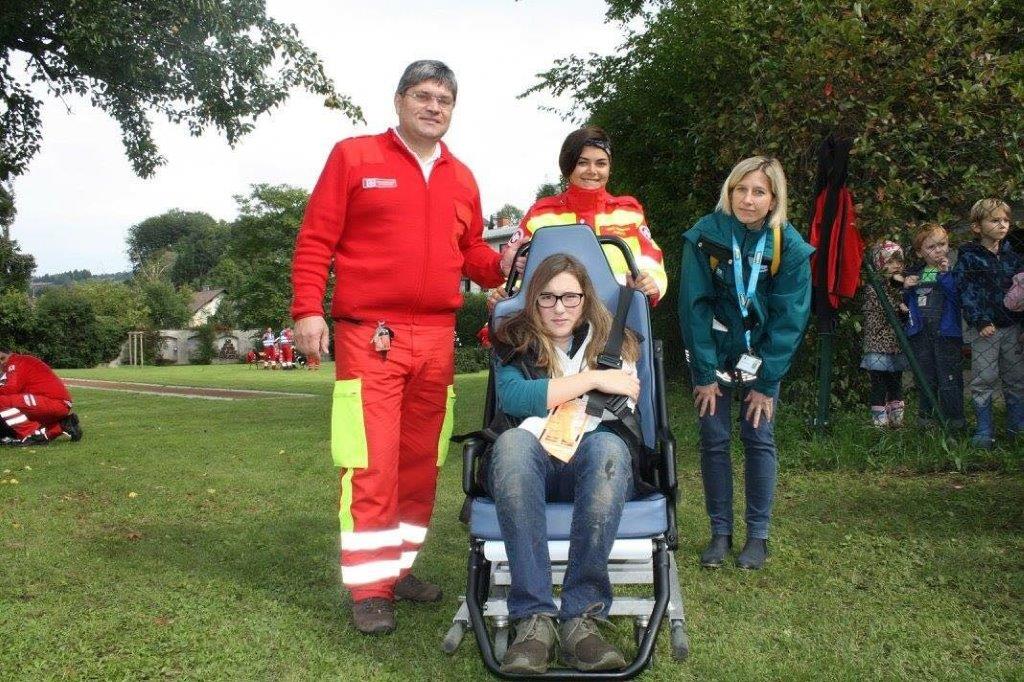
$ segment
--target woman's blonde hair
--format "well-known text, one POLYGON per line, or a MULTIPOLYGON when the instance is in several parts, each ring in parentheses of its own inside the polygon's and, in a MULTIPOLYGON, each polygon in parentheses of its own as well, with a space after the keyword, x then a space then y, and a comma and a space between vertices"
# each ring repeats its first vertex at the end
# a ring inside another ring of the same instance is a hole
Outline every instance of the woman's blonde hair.
POLYGON ((755 156, 743 160, 736 164, 730 172, 721 189, 719 201, 716 208, 729 215, 734 215, 731 203, 731 193, 744 177, 755 171, 761 171, 768 177, 775 205, 768 215, 770 228, 781 228, 787 221, 787 184, 785 175, 780 162, 776 159, 762 156, 755 156))
MULTIPOLYGON (((569 273, 578 280, 583 294, 582 310, 577 327, 588 322, 591 329, 591 340, 585 352, 585 368, 596 367, 597 357, 604 349, 613 323, 613 318, 600 299, 586 270, 578 260, 565 254, 555 254, 543 260, 534 273, 526 290, 524 307, 504 322, 496 332, 498 341, 511 347, 517 355, 524 355, 532 351, 536 354, 536 366, 547 371, 551 378, 561 376, 561 369, 557 361, 554 342, 545 330, 537 301, 552 279, 562 273, 569 273)), ((635 336, 627 329, 622 342, 621 355, 624 360, 635 362, 638 356, 638 346, 635 336)))

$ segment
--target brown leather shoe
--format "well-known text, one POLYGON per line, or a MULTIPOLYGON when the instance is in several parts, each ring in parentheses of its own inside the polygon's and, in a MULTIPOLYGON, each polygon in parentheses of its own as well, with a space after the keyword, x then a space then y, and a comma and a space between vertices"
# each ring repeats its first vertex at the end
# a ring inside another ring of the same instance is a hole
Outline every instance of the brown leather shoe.
POLYGON ((411 573, 409 573, 395 584, 394 592, 396 600, 404 600, 422 603, 430 603, 440 601, 443 595, 441 588, 437 585, 420 579, 411 573))
POLYGON ((381 597, 372 597, 366 599, 355 601, 352 607, 352 615, 353 623, 360 632, 366 634, 383 634, 393 632, 396 626, 395 609, 392 601, 381 597))

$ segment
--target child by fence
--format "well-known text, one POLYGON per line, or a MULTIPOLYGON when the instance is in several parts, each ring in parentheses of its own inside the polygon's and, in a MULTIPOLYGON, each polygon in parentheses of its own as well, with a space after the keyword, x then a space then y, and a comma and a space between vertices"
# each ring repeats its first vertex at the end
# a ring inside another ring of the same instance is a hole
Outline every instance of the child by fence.
POLYGON ((1008 310, 1003 301, 1011 287, 1013 276, 1024 268, 1021 257, 1013 251, 1005 240, 1010 226, 1010 208, 1004 201, 989 198, 977 201, 971 209, 971 228, 978 239, 961 247, 954 272, 960 294, 963 316, 967 324, 966 339, 971 345, 973 379, 970 384, 971 394, 977 422, 971 444, 988 449, 994 446, 994 434, 992 402, 994 393, 1001 381, 1007 412, 1007 432, 1012 439, 1024 435, 1024 353, 1022 348, 1020 328, 1024 314, 1008 310))
POLYGON ((912 244, 921 264, 907 271, 905 282, 904 299, 909 315, 906 331, 911 348, 921 368, 925 380, 937 397, 939 405, 932 405, 924 391, 918 391, 919 423, 924 427, 934 419, 938 409, 951 430, 959 430, 964 428, 962 330, 960 304, 954 276, 950 269, 948 232, 941 226, 933 222, 922 226, 915 235, 912 244))
MULTIPOLYGON (((904 403, 902 397, 902 374, 909 364, 901 351, 893 329, 887 321, 880 301, 873 287, 865 287, 863 306, 863 345, 864 351, 860 367, 868 371, 871 384, 869 401, 872 425, 880 428, 901 426, 904 418, 904 403)), ((907 309, 902 300, 904 258, 901 246, 891 241, 882 241, 873 246, 870 253, 871 262, 884 280, 885 293, 893 308, 905 314, 907 309)))

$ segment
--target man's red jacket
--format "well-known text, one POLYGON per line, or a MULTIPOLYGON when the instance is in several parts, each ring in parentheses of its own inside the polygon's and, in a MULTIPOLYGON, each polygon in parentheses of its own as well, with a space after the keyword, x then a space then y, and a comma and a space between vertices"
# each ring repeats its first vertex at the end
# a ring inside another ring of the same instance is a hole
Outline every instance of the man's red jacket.
POLYGON ((65 402, 71 404, 71 397, 65 385, 46 363, 34 356, 21 354, 12 354, 6 362, 0 366, 0 395, 8 395, 27 394, 46 397, 65 402))
POLYGON ((311 196, 297 240, 292 269, 294 296, 291 312, 294 319, 322 314, 322 304, 329 268, 333 260, 336 282, 331 313, 334 319, 452 326, 462 301, 459 286, 462 274, 489 288, 501 284, 500 256, 482 240, 483 225, 478 187, 470 170, 453 156, 444 144, 427 183, 416 159, 392 129, 378 135, 349 138, 335 145, 311 196))

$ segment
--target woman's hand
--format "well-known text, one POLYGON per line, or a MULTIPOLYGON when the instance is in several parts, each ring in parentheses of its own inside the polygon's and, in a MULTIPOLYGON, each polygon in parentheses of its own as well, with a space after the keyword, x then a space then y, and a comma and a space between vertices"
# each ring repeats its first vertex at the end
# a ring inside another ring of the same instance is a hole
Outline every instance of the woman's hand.
POLYGON ((702 417, 715 414, 717 400, 722 394, 717 382, 711 384, 700 386, 695 386, 693 390, 693 394, 695 398, 694 405, 698 412, 698 416, 702 417))
POLYGON ((627 274, 627 285, 632 288, 637 289, 649 297, 657 296, 659 292, 657 285, 654 279, 647 271, 641 272, 640 277, 634 280, 631 275, 627 274))
POLYGON ((765 419, 766 423, 772 421, 774 404, 773 398, 769 397, 755 390, 750 390, 744 400, 748 405, 746 414, 746 418, 756 430, 759 426, 762 417, 765 419))
POLYGON ((589 370, 594 389, 605 393, 626 396, 636 402, 639 396, 640 384, 636 375, 623 370, 607 369, 609 370, 589 370))

